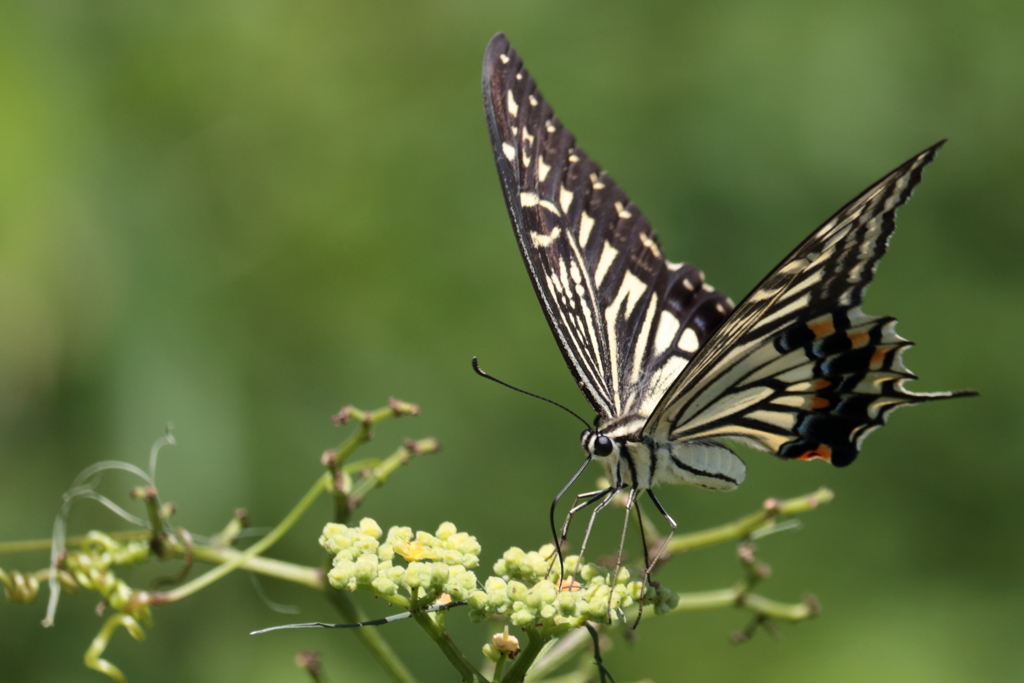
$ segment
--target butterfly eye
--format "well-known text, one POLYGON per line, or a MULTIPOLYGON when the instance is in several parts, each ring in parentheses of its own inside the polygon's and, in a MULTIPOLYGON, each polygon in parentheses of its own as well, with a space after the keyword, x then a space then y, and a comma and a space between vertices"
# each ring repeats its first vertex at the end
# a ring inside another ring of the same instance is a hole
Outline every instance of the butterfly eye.
POLYGON ((601 434, 595 440, 593 446, 593 454, 597 456, 608 456, 613 450, 613 444, 610 438, 601 434))

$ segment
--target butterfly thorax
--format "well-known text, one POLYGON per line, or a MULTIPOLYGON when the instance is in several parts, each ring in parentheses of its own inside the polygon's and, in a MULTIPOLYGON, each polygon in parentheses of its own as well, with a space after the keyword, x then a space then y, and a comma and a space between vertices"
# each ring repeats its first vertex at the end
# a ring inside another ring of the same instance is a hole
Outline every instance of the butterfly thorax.
POLYGON ((745 478, 745 464, 728 449, 712 441, 670 441, 660 442, 649 436, 644 437, 637 433, 623 435, 612 432, 585 430, 581 436, 581 444, 587 453, 601 462, 608 480, 617 488, 651 489, 659 483, 684 484, 717 490, 734 490, 745 478))

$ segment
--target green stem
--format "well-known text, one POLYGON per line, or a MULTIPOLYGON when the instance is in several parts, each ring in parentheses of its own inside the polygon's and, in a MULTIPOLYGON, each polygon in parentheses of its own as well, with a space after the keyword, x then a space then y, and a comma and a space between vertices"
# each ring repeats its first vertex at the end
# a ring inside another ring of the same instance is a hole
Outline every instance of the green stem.
MULTIPOLYGON (((327 585, 322 570, 318 568, 300 565, 276 559, 256 556, 245 561, 238 568, 244 571, 248 571, 306 586, 315 590, 325 590, 327 585)), ((207 546, 197 546, 192 549, 192 554, 195 559, 212 564, 222 564, 236 560, 244 552, 230 548, 214 548, 207 546)), ((183 555, 183 548, 176 544, 170 547, 176 555, 183 555)))
POLYGON ((688 551, 745 537, 757 529, 774 523, 775 518, 810 511, 822 504, 830 502, 834 497, 833 491, 823 487, 814 493, 782 501, 769 499, 761 510, 730 523, 704 530, 675 536, 668 543, 664 552, 665 556, 688 551))
POLYGON ((148 487, 143 487, 143 493, 142 497, 150 523, 151 535, 152 539, 156 540, 161 538, 164 534, 164 521, 161 515, 159 498, 156 489, 150 486, 148 487))
POLYGON ((344 421, 351 419, 357 420, 361 426, 352 435, 335 450, 335 465, 339 466, 363 443, 369 439, 372 426, 385 419, 407 415, 416 415, 420 411, 418 406, 392 399, 387 407, 378 409, 367 413, 352 406, 345 408, 342 412, 345 416, 344 421))
POLYGON ((492 681, 500 681, 503 669, 505 664, 508 660, 508 657, 506 653, 501 653, 498 659, 495 663, 495 665, 492 677, 492 681))
POLYGON ((502 679, 502 683, 518 683, 524 680, 528 671, 543 649, 550 637, 542 636, 540 632, 534 629, 526 629, 528 643, 519 653, 502 679))
POLYGON ((757 594, 747 593, 739 601, 739 605, 758 614, 772 618, 796 622, 816 616, 818 611, 814 602, 804 602, 792 604, 778 602, 757 594))
MULTIPOLYGON (((256 556, 244 561, 239 569, 256 573, 302 585, 317 590, 324 590, 326 586, 322 570, 275 559, 256 556)), ((232 548, 204 546, 194 546, 190 550, 177 539, 169 536, 166 545, 167 559, 174 557, 183 557, 190 552, 195 560, 218 565, 236 560, 243 552, 232 548)), ((47 568, 33 573, 34 578, 42 582, 48 581, 51 569, 47 568)), ((143 531, 140 537, 144 538, 149 534, 143 531)), ((139 536, 134 532, 127 532, 135 536, 139 536)))
POLYGON ((376 467, 372 469, 370 474, 359 481, 348 496, 351 508, 356 507, 366 495, 379 486, 385 483, 392 473, 410 460, 412 452, 403 445, 376 467))
MULTIPOLYGON (((695 593, 680 594, 677 606, 672 609, 671 613, 731 607, 741 607, 767 617, 789 621, 801 621, 816 615, 817 611, 814 602, 786 603, 778 602, 757 594, 749 593, 744 583, 732 588, 695 593)), ((644 618, 649 613, 645 611, 644 618)))
POLYGON ((471 664, 458 648, 444 629, 440 627, 428 613, 417 612, 412 615, 414 619, 440 648, 445 656, 457 671, 464 683, 489 683, 485 677, 471 664))
POLYGON ((584 651, 592 642, 589 634, 586 629, 581 627, 570 632, 559 640, 538 658, 528 674, 526 681, 541 680, 584 651))
MULTIPOLYGON (((6 542, 0 543, 0 554, 9 554, 51 550, 53 542, 50 538, 21 541, 6 542)), ((148 530, 128 530, 130 531, 112 532, 106 535, 117 541, 132 541, 149 539, 152 533, 148 530)), ((65 542, 66 547, 79 545, 88 538, 84 535, 66 537, 65 542)))
MULTIPOLYGON (((416 683, 416 679, 381 635, 377 628, 368 627, 354 629, 355 635, 362 641, 364 645, 397 683, 416 683)), ((347 592, 329 588, 325 592, 327 597, 342 616, 346 622, 351 623, 366 621, 368 618, 365 612, 354 603, 347 592)))
POLYGON ((742 592, 735 588, 679 594, 679 603, 672 609, 672 613, 688 611, 694 611, 736 606, 737 599, 742 592))
POLYGON ((84 655, 84 662, 87 667, 106 675, 117 683, 125 683, 125 678, 122 672, 114 665, 101 657, 118 625, 124 627, 133 638, 138 641, 143 639, 145 635, 143 630, 136 620, 125 614, 117 613, 108 618, 84 655))
POLYGON ((332 490, 334 498, 334 522, 339 523, 347 523, 355 506, 350 503, 350 494, 339 485, 342 479, 342 472, 344 463, 355 451, 358 447, 370 439, 372 426, 385 419, 407 415, 415 415, 419 413, 419 407, 414 404, 398 401, 391 398, 388 407, 375 410, 368 413, 351 406, 345 407, 335 418, 337 422, 343 423, 353 418, 359 422, 359 428, 334 451, 329 466, 332 476, 332 490))
POLYGON ((193 594, 229 574, 269 548, 289 530, 320 495, 332 485, 333 478, 330 472, 325 472, 316 482, 284 519, 268 534, 259 541, 228 561, 176 589, 166 592, 158 592, 150 594, 147 601, 151 604, 160 604, 177 601, 193 594))

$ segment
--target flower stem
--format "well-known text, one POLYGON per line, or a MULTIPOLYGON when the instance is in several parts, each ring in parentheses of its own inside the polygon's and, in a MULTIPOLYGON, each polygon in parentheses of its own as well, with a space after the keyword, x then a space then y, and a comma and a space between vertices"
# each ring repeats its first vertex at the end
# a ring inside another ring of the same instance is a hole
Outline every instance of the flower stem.
POLYGON ((457 671, 464 683, 489 683, 485 677, 473 666, 458 648, 445 630, 438 625, 429 613, 415 612, 412 617, 421 626, 440 648, 445 656, 457 671))
POLYGON ((528 640, 526 647, 522 649, 502 679, 502 683, 510 683, 522 681, 550 638, 542 635, 536 629, 527 629, 528 640))
MULTIPOLYGON (((397 683, 417 683, 416 679, 376 628, 359 628, 354 630, 356 635, 370 652, 397 683)), ((347 592, 328 587, 325 591, 326 596, 347 622, 353 623, 367 620, 367 614, 353 602, 347 592)))
POLYGON ((776 517, 792 515, 813 510, 821 504, 830 502, 834 497, 833 491, 823 487, 814 493, 782 501, 772 500, 767 501, 761 510, 729 523, 708 529, 691 533, 678 535, 672 538, 667 545, 663 554, 669 555, 705 547, 745 537, 757 529, 773 524, 776 517))

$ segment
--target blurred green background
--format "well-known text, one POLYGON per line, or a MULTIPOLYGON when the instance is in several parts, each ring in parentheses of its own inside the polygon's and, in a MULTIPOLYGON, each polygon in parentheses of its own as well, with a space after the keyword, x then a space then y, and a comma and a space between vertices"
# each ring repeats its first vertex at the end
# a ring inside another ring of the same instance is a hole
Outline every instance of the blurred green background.
MULTIPOLYGON (((362 511, 381 522, 431 530, 446 519, 481 538, 485 571, 509 545, 536 547, 547 540, 547 504, 579 463, 578 425, 562 412, 475 378, 469 357, 505 379, 588 412, 544 322, 513 240, 492 162, 479 86, 483 49, 494 31, 505 30, 566 125, 644 209, 671 258, 699 263, 712 283, 737 300, 807 233, 867 185, 927 145, 950 138, 908 207, 864 308, 901 317, 900 332, 921 344, 906 357, 921 390, 975 388, 983 396, 901 411, 846 471, 744 451, 749 480, 733 495, 673 488, 660 495, 684 530, 724 522, 756 508, 764 498, 834 487, 836 502, 804 518, 804 529, 762 541, 759 554, 776 572, 761 592, 788 601, 813 591, 825 605, 822 617, 734 647, 727 637, 748 623, 739 611, 681 615, 646 623, 632 645, 619 641, 605 659, 619 681, 1007 681, 1024 679, 1021 482, 1024 210, 1024 4, 1009 2, 515 2, 109 2, 8 0, 0 12, 0 540, 47 537, 63 491, 80 469, 101 458, 144 463, 152 443, 172 421, 179 445, 163 451, 160 490, 179 505, 178 524, 212 534, 241 506, 258 526, 275 524, 320 473, 319 454, 345 437, 327 418, 344 403, 376 408, 392 395, 423 404, 422 417, 383 425, 363 455, 386 455, 405 437, 438 436, 445 452, 417 460, 370 499, 362 511)), ((303 589, 265 580, 270 598, 302 607, 298 617, 272 613, 244 576, 234 575, 191 600, 157 609, 144 643, 117 633, 107 654, 135 681, 302 681, 291 657, 300 649, 320 649, 334 681, 386 681, 350 632, 300 632, 249 638, 248 630, 276 623, 337 618, 326 604, 303 589)), ((91 595, 64 600, 53 630, 39 627, 45 605, 0 605, 0 678, 13 681, 102 681, 80 661, 99 624, 91 595)), ((728 586, 740 575, 731 546, 673 560, 659 576, 678 592, 728 586)), ((412 623, 383 631, 425 682, 455 679, 438 651, 412 623)), ((315 538, 329 511, 325 500, 270 554, 316 565, 323 558, 315 538)), ((447 619, 457 640, 475 659, 486 631, 455 612, 447 619)), ((85 502, 77 507, 71 531, 124 526, 85 502)), ((614 512, 600 524, 594 547, 611 553, 621 523, 614 512)), ((38 569, 46 556, 0 556, 3 568, 38 569)), ((111 475, 106 490, 121 495, 129 481, 111 475)), ((143 587, 151 574, 122 572, 143 587)), ((375 617, 389 611, 366 600, 375 617)))

